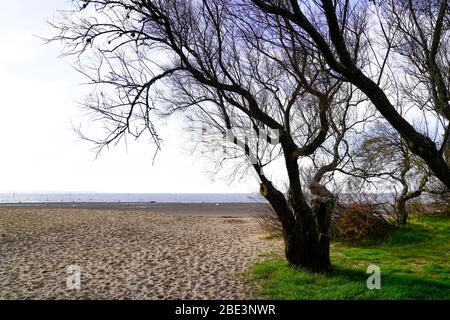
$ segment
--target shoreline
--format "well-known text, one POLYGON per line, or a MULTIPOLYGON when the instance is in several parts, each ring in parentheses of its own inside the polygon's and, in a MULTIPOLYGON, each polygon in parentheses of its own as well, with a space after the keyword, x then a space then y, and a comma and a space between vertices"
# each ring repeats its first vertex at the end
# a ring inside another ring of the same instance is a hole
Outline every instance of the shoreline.
POLYGON ((4 203, 0 204, 0 208, 16 209, 78 209, 101 210, 133 210, 153 212, 164 214, 175 215, 204 216, 212 216, 251 217, 268 210, 268 204, 264 203, 205 203, 161 202, 70 202, 37 202, 33 203, 4 203))

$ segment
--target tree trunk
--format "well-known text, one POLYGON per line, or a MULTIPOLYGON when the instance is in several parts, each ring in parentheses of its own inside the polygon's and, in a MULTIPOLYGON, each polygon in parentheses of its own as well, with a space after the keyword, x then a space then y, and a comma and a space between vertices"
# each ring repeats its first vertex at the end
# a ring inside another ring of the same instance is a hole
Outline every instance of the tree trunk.
POLYGON ((282 193, 275 189, 269 181, 265 180, 261 185, 261 192, 269 202, 280 220, 283 230, 283 234, 285 245, 285 255, 288 262, 293 267, 306 269, 313 272, 328 272, 331 268, 328 232, 332 206, 332 203, 321 203, 318 201, 311 206, 302 208, 303 212, 298 212, 294 214, 292 206, 288 205, 286 199, 282 193))
MULTIPOLYGON (((319 195, 312 203, 308 203, 303 192, 300 180, 300 175, 297 158, 293 156, 297 148, 288 136, 280 135, 280 139, 285 157, 286 168, 289 180, 289 193, 287 198, 270 183, 265 177, 261 177, 262 181, 262 188, 265 192, 263 194, 270 203, 273 208, 280 219, 282 225, 285 244, 285 252, 286 258, 289 264, 294 267, 306 269, 313 272, 328 272, 331 268, 329 252, 329 245, 328 232, 329 222, 333 205, 333 196, 330 197, 328 192, 325 197, 319 195)), ((320 194, 321 188, 318 184, 319 191, 315 194, 320 194)))
POLYGON ((397 218, 397 223, 400 225, 404 225, 407 223, 408 215, 406 208, 406 199, 402 197, 398 197, 400 198, 397 198, 395 206, 396 210, 397 218))
POLYGON ((289 264, 294 267, 306 269, 313 272, 317 272, 321 273, 330 271, 331 267, 330 255, 329 224, 332 206, 326 203, 320 203, 318 202, 313 204, 311 210, 301 213, 301 219, 297 220, 292 220, 290 224, 286 226, 283 225, 283 230, 285 246, 285 255, 289 264))
POLYGON ((321 273, 330 271, 331 267, 329 252, 329 243, 328 236, 325 237, 320 235, 316 236, 318 232, 314 229, 303 228, 300 224, 295 224, 291 229, 284 230, 285 252, 286 259, 291 266, 308 270, 313 272, 317 272, 321 273))
POLYGON ((450 138, 447 138, 446 144, 444 148, 444 153, 446 161, 448 166, 450 167, 450 138))

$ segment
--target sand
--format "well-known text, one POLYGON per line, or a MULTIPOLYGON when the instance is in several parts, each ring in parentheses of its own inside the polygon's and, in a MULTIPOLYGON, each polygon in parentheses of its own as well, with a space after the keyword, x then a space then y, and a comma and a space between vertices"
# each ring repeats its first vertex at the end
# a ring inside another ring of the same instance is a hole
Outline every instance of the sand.
POLYGON ((241 274, 260 258, 260 253, 280 248, 280 241, 264 239, 255 220, 249 216, 235 217, 175 215, 139 211, 84 209, 0 208, 0 299, 243 299, 252 298, 252 288, 241 274), (81 290, 68 290, 66 283, 68 275, 67 266, 76 265, 81 268, 81 290))
POLYGON ((163 213, 171 215, 211 216, 232 216, 236 217, 251 216, 267 210, 269 204, 263 203, 208 203, 156 202, 152 203, 148 202, 143 203, 135 202, 50 202, 48 203, 0 203, 0 208, 49 208, 66 209, 64 208, 111 210, 123 210, 127 211, 134 210, 163 213))

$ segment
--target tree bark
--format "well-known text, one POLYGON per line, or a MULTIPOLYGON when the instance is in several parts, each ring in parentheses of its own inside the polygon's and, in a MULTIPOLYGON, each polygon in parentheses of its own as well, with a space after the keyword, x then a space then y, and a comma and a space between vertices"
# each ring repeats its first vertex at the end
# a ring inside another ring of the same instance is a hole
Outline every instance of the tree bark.
POLYGON ((281 222, 285 246, 285 256, 290 266, 306 269, 313 272, 323 273, 330 271, 331 267, 330 258, 330 244, 328 235, 329 223, 332 209, 334 204, 333 197, 330 192, 320 185, 320 179, 314 183, 314 188, 315 199, 309 204, 305 197, 300 180, 300 173, 296 153, 299 149, 292 139, 292 137, 285 132, 281 132, 280 137, 280 142, 283 150, 285 163, 289 181, 289 190, 287 199, 280 191, 275 188, 272 184, 265 176, 260 174, 261 184, 261 193, 268 200, 281 222))
POLYGON ((325 202, 318 200, 314 200, 311 206, 304 207, 302 212, 294 212, 293 206, 288 202, 283 194, 273 187, 269 180, 265 180, 261 185, 262 192, 271 205, 281 222, 283 230, 283 236, 285 244, 285 256, 290 266, 300 268, 319 273, 324 273, 331 270, 330 253, 330 243, 328 233, 330 217, 333 206, 332 201, 325 202))
POLYGON ((444 155, 447 163, 450 168, 450 138, 447 138, 444 148, 444 155))
POLYGON ((315 225, 306 226, 297 222, 288 229, 283 228, 285 247, 285 255, 288 262, 291 266, 308 270, 313 272, 322 273, 329 272, 331 269, 330 254, 330 246, 328 234, 318 233, 315 225))
POLYGON ((406 203, 407 199, 401 196, 398 198, 397 198, 395 206, 396 210, 397 218, 397 223, 400 225, 405 225, 407 222, 408 217, 408 213, 406 209, 406 203))

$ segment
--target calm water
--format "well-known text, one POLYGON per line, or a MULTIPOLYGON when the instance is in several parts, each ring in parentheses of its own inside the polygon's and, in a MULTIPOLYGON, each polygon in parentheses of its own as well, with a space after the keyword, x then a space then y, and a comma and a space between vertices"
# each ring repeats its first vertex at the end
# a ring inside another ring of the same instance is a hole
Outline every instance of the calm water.
POLYGON ((165 193, 157 194, 114 193, 0 193, 0 203, 25 203, 48 202, 149 202, 153 201, 158 202, 175 202, 198 203, 206 202, 207 203, 214 203, 218 202, 225 203, 251 203, 263 201, 262 197, 257 194, 246 193, 232 194, 169 194, 165 193))

